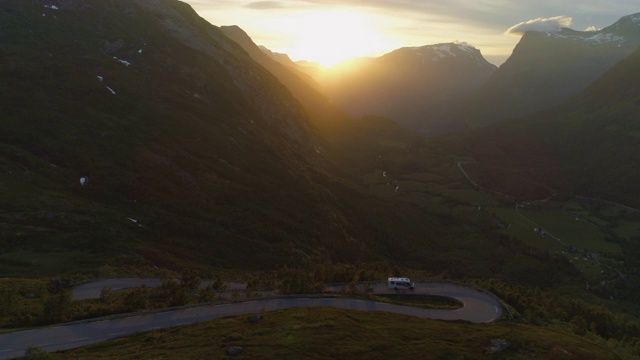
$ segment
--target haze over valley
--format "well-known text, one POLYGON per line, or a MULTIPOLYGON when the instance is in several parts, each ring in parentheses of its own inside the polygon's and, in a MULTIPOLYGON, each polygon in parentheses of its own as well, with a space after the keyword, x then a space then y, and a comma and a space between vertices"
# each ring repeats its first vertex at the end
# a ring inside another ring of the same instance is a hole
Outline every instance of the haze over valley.
POLYGON ((155 0, 0 0, 0 325, 0 358, 45 356, 49 358, 223 358, 312 358, 633 359, 640 357, 640 195, 636 189, 640 179, 640 14, 625 0, 604 5, 594 1, 574 6, 519 2, 445 5, 409 1, 365 2, 260 1, 242 2, 155 0), (282 51, 303 44, 310 58, 282 51), (239 24, 216 22, 224 12, 239 24), (311 57, 324 52, 352 57, 311 57), (428 27, 430 36, 415 35, 428 27), (61 330, 51 335, 48 326, 61 330))

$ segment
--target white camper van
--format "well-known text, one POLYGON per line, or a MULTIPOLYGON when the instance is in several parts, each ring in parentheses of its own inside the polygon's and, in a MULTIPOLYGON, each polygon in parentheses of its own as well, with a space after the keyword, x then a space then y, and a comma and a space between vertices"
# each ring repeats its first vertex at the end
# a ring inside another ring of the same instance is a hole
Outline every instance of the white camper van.
POLYGON ((402 278, 390 277, 387 281, 387 288, 392 289, 398 290, 401 289, 408 289, 413 290, 414 288, 414 283, 408 278, 402 278))

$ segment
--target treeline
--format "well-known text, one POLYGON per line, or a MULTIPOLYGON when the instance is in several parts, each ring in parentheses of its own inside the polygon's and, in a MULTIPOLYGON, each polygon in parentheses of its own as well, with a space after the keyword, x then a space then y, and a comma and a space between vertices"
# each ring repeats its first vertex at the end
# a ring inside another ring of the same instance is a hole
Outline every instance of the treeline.
POLYGON ((199 273, 192 270, 186 270, 172 278, 166 278, 159 287, 154 288, 146 286, 116 291, 109 288, 103 288, 98 299, 73 300, 71 289, 52 285, 53 281, 13 279, 0 282, 0 327, 15 328, 44 325, 138 311, 220 301, 231 301, 264 296, 259 290, 273 291, 282 294, 312 294, 322 293, 328 283, 345 283, 345 288, 356 289, 356 284, 384 279, 389 274, 401 275, 405 273, 384 263, 359 266, 348 264, 334 264, 321 255, 316 255, 304 259, 304 266, 294 268, 285 267, 269 272, 254 273, 247 282, 245 289, 227 289, 227 284, 219 277, 213 280, 203 281, 199 273))
POLYGON ((11 328, 44 325, 148 309, 154 309, 185 305, 191 303, 211 302, 220 299, 220 291, 225 289, 225 285, 220 278, 210 282, 205 286, 201 286, 201 279, 195 271, 185 271, 174 279, 165 279, 160 287, 154 288, 143 286, 139 288, 114 291, 109 288, 103 288, 98 299, 73 300, 71 289, 52 286, 45 281, 35 280, 6 280, 0 283, 0 327, 11 328))
POLYGON ((538 288, 532 288, 514 284, 509 284, 493 279, 487 280, 476 280, 475 284, 489 290, 503 300, 508 306, 517 321, 543 326, 561 323, 567 324, 574 333, 581 336, 597 336, 609 344, 614 343, 621 343, 625 346, 637 349, 637 355, 640 355, 640 321, 636 318, 620 313, 614 313, 604 306, 590 303, 586 301, 564 295, 560 296, 543 291, 538 288))
MULTIPOLYGON (((239 300, 264 296, 259 290, 267 290, 282 294, 315 294, 323 292, 327 285, 333 283, 342 283, 341 291, 348 293, 365 293, 371 286, 358 287, 359 284, 370 285, 389 276, 406 276, 416 279, 438 277, 424 272, 396 267, 384 262, 355 265, 331 262, 326 256, 319 252, 304 260, 305 266, 293 268, 285 267, 269 272, 262 272, 251 275, 244 289, 228 290, 221 278, 204 282, 196 271, 186 271, 173 278, 168 278, 157 288, 144 287, 115 291, 105 287, 97 299, 73 301, 70 289, 61 289, 56 293, 51 293, 46 281, 16 280, 8 287, 6 281, 0 284, 0 316, 3 328, 11 328, 43 325, 108 315, 208 302, 239 300)), ((516 321, 539 326, 558 326, 568 329, 577 335, 601 342, 616 351, 626 351, 640 356, 640 321, 636 318, 578 298, 580 296, 556 295, 552 291, 494 279, 470 279, 474 284, 491 292, 503 300, 516 321)))

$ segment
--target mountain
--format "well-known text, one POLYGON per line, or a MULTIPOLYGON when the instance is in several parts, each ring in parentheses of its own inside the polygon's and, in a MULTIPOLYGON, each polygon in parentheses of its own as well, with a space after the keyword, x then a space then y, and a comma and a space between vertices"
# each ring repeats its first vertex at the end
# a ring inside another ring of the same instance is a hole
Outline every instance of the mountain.
POLYGON ((311 119, 314 126, 324 132, 331 132, 349 120, 333 106, 329 102, 320 91, 320 87, 317 82, 304 72, 299 70, 291 60, 286 55, 267 52, 254 43, 252 39, 240 28, 236 26, 224 26, 219 29, 231 39, 240 45, 251 57, 254 60, 278 78, 279 81, 286 86, 295 98, 303 105, 311 119))
POLYGON ((314 82, 314 86, 319 86, 319 82, 320 82, 324 75, 325 71, 324 67, 318 63, 313 62, 304 60, 298 61, 294 61, 286 54, 275 52, 263 46, 259 46, 262 51, 270 57, 276 61, 287 67, 303 73, 311 77, 315 83, 314 82))
POLYGON ((311 78, 307 75, 295 69, 295 63, 289 59, 288 55, 275 53, 263 47, 256 45, 247 33, 238 26, 223 26, 219 29, 231 39, 240 45, 253 59, 272 73, 282 82, 289 85, 290 87, 298 88, 302 86, 295 83, 301 79, 310 87, 316 90, 320 89, 319 85, 311 78))
MULTIPOLYGON (((395 239, 423 236, 429 221, 415 234, 393 235, 374 219, 385 207, 363 195, 334 168, 302 105, 291 96, 291 92, 219 29, 198 16, 188 5, 175 0, 59 1, 4 1, 0 1, 0 163, 0 237, 2 244, 0 271, 4 276, 42 276, 40 261, 46 261, 48 274, 72 273, 97 275, 97 268, 138 266, 252 269, 299 263, 311 252, 324 251, 336 261, 379 258, 379 254, 394 257, 405 252, 395 239)), ((385 218, 403 223, 403 217, 389 211, 385 218)))
POLYGON ((486 61, 478 50, 466 44, 452 43, 441 44, 410 48, 402 48, 377 58, 352 59, 331 68, 322 85, 330 99, 354 116, 373 115, 388 117, 411 129, 418 129, 428 127, 427 121, 438 116, 441 105, 458 103, 480 87, 495 72, 496 67, 486 61))
POLYGON ((640 161, 640 156, 637 147, 640 140, 640 89, 637 85, 640 80, 640 48, 621 61, 573 99, 551 109, 517 120, 495 124, 475 132, 470 136, 463 135, 461 141, 467 149, 481 164, 483 184, 491 188, 508 189, 509 193, 519 195, 529 199, 540 199, 557 192, 584 197, 597 198, 618 202, 636 208, 640 207, 640 197, 636 191, 640 176, 637 165, 640 161))
POLYGON ((461 113, 455 116, 454 124, 450 124, 450 129, 465 127, 475 127, 506 119, 527 115, 559 104, 574 96, 605 73, 619 61, 628 56, 640 46, 640 13, 633 15, 625 16, 614 24, 599 31, 577 31, 565 28, 555 32, 526 32, 509 58, 477 93, 475 97, 463 106, 461 113))
POLYGON ((280 63, 288 67, 296 67, 296 63, 286 54, 276 52, 272 51, 264 46, 260 45, 259 44, 259 49, 268 56, 280 63))

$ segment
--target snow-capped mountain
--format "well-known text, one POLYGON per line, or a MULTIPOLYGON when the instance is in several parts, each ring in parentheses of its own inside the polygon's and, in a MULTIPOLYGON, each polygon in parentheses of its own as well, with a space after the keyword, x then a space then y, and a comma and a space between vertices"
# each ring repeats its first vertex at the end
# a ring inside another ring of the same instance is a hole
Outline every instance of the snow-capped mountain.
POLYGON ((624 17, 612 25, 603 29, 596 31, 577 31, 562 27, 559 31, 543 33, 549 38, 562 39, 579 42, 583 42, 588 45, 600 45, 607 44, 615 46, 623 46, 628 45, 635 46, 638 42, 640 38, 640 13, 636 14, 630 15, 624 17))
MULTIPOLYGON (((435 62, 445 60, 445 61, 453 57, 470 58, 482 64, 486 63, 486 61, 482 56, 479 50, 465 43, 444 43, 442 44, 430 45, 419 47, 407 48, 414 51, 416 55, 421 56, 424 64, 428 60, 435 62)), ((397 51, 403 50, 402 48, 397 51)))
POLYGON ((478 49, 464 43, 445 43, 418 47, 401 48, 377 58, 353 59, 333 67, 327 77, 322 83, 326 93, 333 101, 354 116, 377 115, 388 117, 409 128, 414 129, 423 126, 424 122, 433 117, 443 104, 460 101, 478 88, 496 71, 496 67, 485 60, 478 49))
POLYGON ((456 116, 456 125, 476 127, 497 121, 526 115, 559 104, 578 93, 600 77, 622 59, 628 56, 640 46, 640 13, 623 17, 613 25, 597 31, 578 31, 566 28, 562 28, 552 32, 526 32, 509 58, 470 102, 463 107, 463 113, 456 116))

